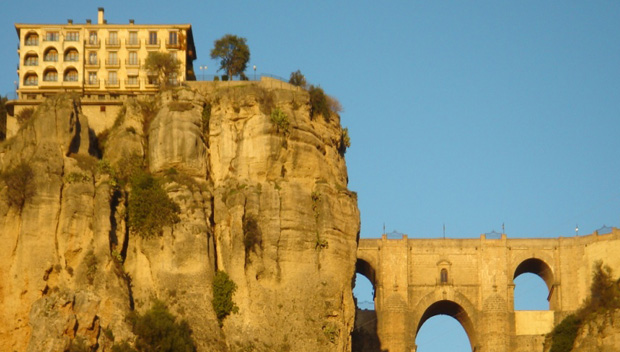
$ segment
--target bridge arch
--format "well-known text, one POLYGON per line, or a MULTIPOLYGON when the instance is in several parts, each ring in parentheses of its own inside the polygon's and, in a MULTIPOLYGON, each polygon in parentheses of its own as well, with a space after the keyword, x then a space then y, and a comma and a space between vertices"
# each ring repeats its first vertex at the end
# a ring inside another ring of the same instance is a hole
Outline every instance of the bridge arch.
POLYGON ((554 290, 555 288, 555 276, 552 267, 543 259, 531 257, 523 260, 516 266, 512 279, 513 283, 516 278, 522 274, 529 273, 539 276, 546 284, 548 293, 547 300, 549 303, 549 309, 555 310, 554 290))
POLYGON ((461 293, 453 291, 447 295, 442 291, 436 290, 428 294, 419 302, 413 310, 412 321, 414 325, 410 337, 410 341, 414 344, 419 331, 424 323, 429 319, 438 315, 447 315, 457 320, 461 325, 465 331, 468 337, 473 352, 479 343, 475 328, 477 319, 475 306, 461 293))

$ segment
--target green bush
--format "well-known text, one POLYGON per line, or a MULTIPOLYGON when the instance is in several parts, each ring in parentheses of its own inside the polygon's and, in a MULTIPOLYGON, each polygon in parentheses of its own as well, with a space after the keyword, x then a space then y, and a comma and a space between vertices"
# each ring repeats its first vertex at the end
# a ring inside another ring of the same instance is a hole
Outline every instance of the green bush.
POLYGON ((311 85, 308 90, 310 97, 310 114, 312 119, 320 115, 324 117, 328 121, 330 117, 330 112, 328 99, 322 88, 311 85))
POLYGON ((276 126, 277 131, 285 134, 289 132, 290 122, 288 118, 288 115, 279 108, 274 108, 270 115, 272 123, 276 126))
POLYGON ((226 272, 222 271, 217 271, 214 277, 213 286, 213 297, 212 304, 216 314, 220 326, 222 326, 224 318, 233 313, 238 313, 238 306, 233 302, 232 298, 237 288, 237 286, 230 278, 226 272))
MULTIPOLYGON (((196 346, 191 336, 192 332, 188 324, 184 319, 180 322, 176 322, 176 318, 169 312, 164 303, 160 301, 156 301, 152 307, 143 315, 139 315, 134 313, 127 318, 132 326, 132 331, 137 337, 135 346, 138 351, 151 352, 192 352, 196 351, 196 346)), ((117 347, 117 351, 130 351, 134 350, 126 343, 121 347, 117 347)))
POLYGON ((72 172, 64 176, 64 178, 65 182, 70 184, 73 183, 85 183, 90 181, 92 179, 87 174, 76 172, 72 172))
POLYGON ((17 121, 20 126, 22 126, 29 121, 30 121, 36 110, 32 107, 27 107, 29 108, 25 108, 19 112, 15 115, 17 121))
POLYGON ((258 222, 254 216, 250 214, 245 214, 243 221, 244 242, 245 252, 245 259, 247 264, 249 257, 249 253, 253 251, 256 252, 257 246, 260 248, 262 245, 262 234, 258 222))
POLYGON ((179 221, 178 213, 180 212, 180 208, 174 201, 170 199, 160 183, 160 181, 145 171, 139 170, 131 179, 131 190, 129 194, 127 212, 128 210, 128 224, 131 231, 138 234, 144 238, 148 238, 160 235, 164 226, 170 226, 179 221))
POLYGON ((8 187, 7 192, 8 204, 20 210, 22 209, 26 201, 34 195, 34 174, 30 165, 24 162, 20 162, 19 164, 3 173, 0 173, 0 180, 8 187))
POLYGON ((552 344, 550 352, 571 352, 576 336, 581 324, 581 320, 575 315, 569 315, 558 325, 554 329, 551 334, 552 334, 552 344))
POLYGON ((290 76, 289 82, 290 84, 304 88, 308 85, 307 84, 305 77, 299 70, 296 71, 291 73, 290 76))
POLYGON ((114 344, 112 347, 112 352, 139 352, 131 346, 127 341, 122 341, 122 342, 118 344, 114 344))
POLYGON ((350 137, 348 132, 348 128, 344 128, 341 134, 341 138, 339 147, 339 151, 341 155, 345 155, 347 148, 351 147, 351 142, 350 137))
POLYGON ((209 130, 209 126, 211 115, 211 111, 212 107, 211 103, 208 102, 204 104, 202 112, 202 130, 203 134, 207 134, 209 130))

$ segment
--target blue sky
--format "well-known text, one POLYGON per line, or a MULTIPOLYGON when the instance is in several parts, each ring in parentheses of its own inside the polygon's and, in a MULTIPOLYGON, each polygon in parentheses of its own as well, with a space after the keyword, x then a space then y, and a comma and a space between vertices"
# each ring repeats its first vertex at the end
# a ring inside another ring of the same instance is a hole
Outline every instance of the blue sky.
MULTIPOLYGON (((0 94, 12 92, 17 61, 14 22, 64 23, 69 17, 77 23, 96 18, 97 7, 104 6, 109 23, 126 23, 130 17, 138 23, 192 23, 198 56, 195 66, 208 65, 208 74, 214 74, 217 64, 208 55, 214 40, 229 32, 247 38, 256 72, 286 77, 299 68, 310 82, 321 86, 343 104, 342 124, 348 128, 353 143, 346 155, 351 189, 358 192, 362 223, 361 237, 379 237, 385 224, 387 232, 398 231, 413 237, 441 237, 444 223, 447 237, 477 237, 482 233, 505 228, 509 237, 543 237, 574 236, 577 223, 583 236, 604 225, 620 227, 620 2, 614 1, 481 1, 471 2, 449 1, 304 1, 181 1, 172 6, 170 1, 29 1, 27 6, 14 2, 4 3, 0 18, 0 39, 5 48, 0 58, 0 94)), ((458 350, 452 347, 428 347, 420 345, 420 351, 458 350)))

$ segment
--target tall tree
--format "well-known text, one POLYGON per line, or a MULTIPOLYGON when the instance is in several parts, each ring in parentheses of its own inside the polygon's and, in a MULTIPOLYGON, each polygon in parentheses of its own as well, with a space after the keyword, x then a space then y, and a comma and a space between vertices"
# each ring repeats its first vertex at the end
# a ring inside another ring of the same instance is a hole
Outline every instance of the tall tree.
POLYGON ((147 57, 144 66, 148 73, 157 77, 157 80, 160 86, 164 88, 177 82, 175 82, 178 76, 180 65, 179 61, 175 57, 168 53, 158 52, 150 52, 147 57))
POLYGON ((211 58, 214 59, 220 58, 220 66, 219 70, 225 70, 230 80, 234 76, 242 74, 245 70, 250 59, 250 51, 246 43, 246 38, 239 37, 235 35, 227 34, 214 42, 214 47, 211 51, 211 58))

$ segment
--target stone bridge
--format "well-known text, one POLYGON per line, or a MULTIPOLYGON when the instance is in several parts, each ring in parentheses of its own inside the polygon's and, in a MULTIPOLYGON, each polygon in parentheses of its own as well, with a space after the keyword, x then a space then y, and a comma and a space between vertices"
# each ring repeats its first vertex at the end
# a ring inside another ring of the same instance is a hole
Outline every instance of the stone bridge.
POLYGON ((431 317, 442 314, 451 316, 458 320, 468 335, 473 352, 525 352, 542 351, 544 336, 567 315, 579 308, 589 293, 593 264, 599 260, 612 267, 616 273, 620 273, 620 229, 613 228, 610 234, 600 235, 596 232, 587 236, 554 238, 508 239, 504 233, 500 238, 490 239, 483 235, 478 239, 410 239, 405 235, 400 239, 388 239, 386 235, 378 239, 359 239, 357 272, 367 277, 375 288, 375 308, 377 316, 377 331, 382 351, 397 352, 416 352, 415 338, 422 324, 431 317), (532 273, 541 277, 548 286, 549 311, 514 311, 514 279, 524 273, 532 273))

